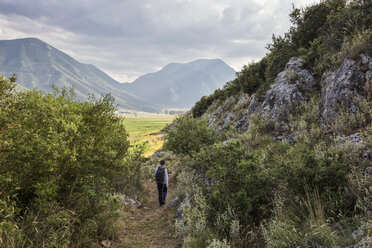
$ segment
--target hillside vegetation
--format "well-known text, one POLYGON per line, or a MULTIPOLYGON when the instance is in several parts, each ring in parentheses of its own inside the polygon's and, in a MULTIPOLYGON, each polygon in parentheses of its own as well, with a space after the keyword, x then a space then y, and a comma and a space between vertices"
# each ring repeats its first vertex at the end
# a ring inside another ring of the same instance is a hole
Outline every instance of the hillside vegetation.
POLYGON ((7 79, 1 76, 0 81, 0 247, 91 247, 93 243, 103 239, 114 239, 117 235, 114 226, 119 215, 118 210, 121 205, 120 194, 132 195, 138 192, 140 188, 139 164, 141 160, 141 150, 137 149, 128 150, 129 146, 128 136, 121 118, 116 115, 112 97, 108 95, 99 99, 91 98, 89 102, 81 102, 74 100, 74 91, 57 90, 52 94, 46 94, 36 91, 15 92, 15 78, 7 79))
POLYGON ((326 0, 303 9, 293 8, 290 17, 292 25, 284 36, 273 36, 273 41, 267 46, 268 52, 264 58, 243 67, 237 78, 195 104, 190 113, 175 120, 168 133, 164 148, 178 155, 179 161, 177 194, 182 200, 175 225, 179 236, 183 239, 183 247, 372 247, 372 162, 371 158, 372 144, 372 2, 359 0, 348 1, 338 0, 326 0))

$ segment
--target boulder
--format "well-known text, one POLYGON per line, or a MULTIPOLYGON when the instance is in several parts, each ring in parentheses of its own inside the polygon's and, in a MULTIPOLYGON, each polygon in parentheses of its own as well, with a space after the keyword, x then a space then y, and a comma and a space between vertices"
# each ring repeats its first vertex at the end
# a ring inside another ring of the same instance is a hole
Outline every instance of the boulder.
POLYGON ((370 68, 372 63, 372 58, 366 55, 361 55, 361 63, 350 59, 345 59, 339 68, 333 72, 325 72, 322 77, 321 83, 322 89, 322 100, 323 108, 321 112, 322 124, 325 125, 333 123, 337 116, 339 111, 349 110, 351 113, 355 113, 357 109, 357 102, 365 97, 370 89, 372 89, 371 81, 372 77, 372 72, 370 68))
POLYGON ((361 156, 363 159, 370 160, 372 159, 372 152, 370 151, 364 151, 361 156))
POLYGON ((166 209, 168 209, 173 208, 177 206, 177 203, 178 205, 180 201, 178 196, 176 197, 167 204, 166 209))
POLYGON ((123 201, 124 205, 129 206, 134 206, 138 208, 141 208, 142 206, 142 204, 140 202, 128 197, 124 195, 120 195, 120 199, 123 201))
POLYGON ((364 173, 370 175, 372 175, 372 167, 367 167, 366 169, 365 167, 364 173))
POLYGON ((266 93, 264 101, 260 108, 260 112, 265 116, 272 119, 273 118, 279 119, 279 121, 289 113, 294 110, 296 106, 307 99, 307 95, 315 84, 315 80, 311 73, 307 70, 303 69, 303 61, 295 57, 290 59, 286 66, 284 71, 280 72, 275 79, 273 87, 266 93))
POLYGON ((153 156, 154 157, 159 158, 165 155, 167 153, 160 151, 158 151, 154 153, 153 156))

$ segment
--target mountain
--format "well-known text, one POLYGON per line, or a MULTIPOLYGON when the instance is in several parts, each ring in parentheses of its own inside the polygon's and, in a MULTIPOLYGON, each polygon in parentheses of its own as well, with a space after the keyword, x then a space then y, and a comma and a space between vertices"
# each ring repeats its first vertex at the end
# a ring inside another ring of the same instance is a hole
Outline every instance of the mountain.
POLYGON ((160 105, 166 108, 191 108, 192 105, 203 96, 211 94, 215 89, 222 87, 226 82, 235 78, 235 71, 220 59, 201 59, 186 63, 172 63, 165 66, 164 68, 157 72, 147 74, 140 77, 131 83, 126 83, 122 85, 125 90, 140 98, 160 105))
POLYGON ((155 105, 134 97, 123 89, 120 83, 116 81, 94 66, 80 63, 68 55, 40 40, 35 38, 24 38, 26 39, 4 40, 0 40, 0 73, 8 77, 15 73, 17 76, 17 82, 22 86, 28 89, 33 89, 42 90, 48 92, 52 91, 52 84, 60 88, 73 86, 75 90, 77 98, 83 100, 87 99, 88 94, 92 93, 97 96, 104 94, 110 93, 114 96, 119 108, 151 112, 158 112, 159 108, 155 105))

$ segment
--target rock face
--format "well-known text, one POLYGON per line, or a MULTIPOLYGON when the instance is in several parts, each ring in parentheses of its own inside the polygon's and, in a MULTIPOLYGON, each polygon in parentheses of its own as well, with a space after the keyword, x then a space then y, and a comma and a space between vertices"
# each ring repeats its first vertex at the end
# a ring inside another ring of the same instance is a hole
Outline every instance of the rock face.
POLYGON ((344 108, 348 109, 351 113, 355 113, 357 108, 355 103, 366 96, 372 88, 371 81, 372 83, 372 58, 366 55, 361 55, 361 63, 349 59, 345 59, 341 66, 335 72, 326 72, 323 76, 321 81, 322 89, 322 99, 323 107, 321 115, 323 124, 328 124, 333 122, 337 116, 338 111, 344 108))
POLYGON ((250 99, 250 103, 245 114, 238 121, 234 123, 235 127, 242 130, 247 130, 249 127, 250 116, 254 113, 259 113, 269 118, 275 118, 282 119, 300 103, 306 100, 307 96, 306 92, 310 92, 312 87, 316 84, 313 75, 307 70, 303 69, 303 61, 293 56, 286 65, 285 70, 278 74, 274 82, 273 88, 268 91, 265 96, 264 101, 261 105, 254 95, 250 99))
POLYGON ((309 91, 313 87, 315 83, 314 77, 312 75, 308 70, 302 69, 303 61, 295 57, 290 59, 285 68, 285 70, 278 74, 274 82, 274 87, 267 92, 265 96, 265 99, 260 109, 262 114, 270 118, 280 118, 286 115, 291 111, 300 103, 306 100, 305 92, 309 91))

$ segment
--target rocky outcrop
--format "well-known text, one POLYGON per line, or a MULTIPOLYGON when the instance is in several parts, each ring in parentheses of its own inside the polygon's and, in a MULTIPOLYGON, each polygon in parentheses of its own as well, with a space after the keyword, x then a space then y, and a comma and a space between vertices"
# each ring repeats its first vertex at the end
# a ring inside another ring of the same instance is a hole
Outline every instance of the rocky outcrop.
POLYGON ((247 130, 249 126, 250 116, 255 113, 258 109, 260 105, 255 95, 254 95, 250 98, 250 102, 249 104, 246 112, 243 116, 243 117, 238 120, 238 121, 234 123, 234 127, 241 130, 247 130))
POLYGON ((251 97, 250 102, 245 114, 233 125, 240 130, 248 130, 249 126, 250 116, 255 113, 258 113, 268 118, 283 119, 300 103, 308 99, 308 94, 315 84, 314 76, 307 70, 303 68, 303 62, 300 58, 292 57, 285 66, 285 70, 278 74, 271 89, 266 94, 263 103, 261 104, 254 95, 251 97))
POLYGON ((280 119, 284 117, 289 113, 294 110, 297 105, 307 99, 307 94, 314 85, 315 83, 314 77, 312 75, 308 70, 303 69, 303 61, 295 57, 290 59, 285 68, 285 70, 278 74, 274 82, 274 87, 267 92, 263 103, 260 109, 261 114, 269 118, 275 118, 280 119))
POLYGON ((224 119, 222 125, 219 126, 219 130, 221 131, 227 127, 235 117, 235 114, 232 112, 230 112, 224 119))
POLYGON ((333 123, 337 116, 339 111, 343 111, 347 110, 352 113, 356 113, 358 101, 364 98, 371 93, 372 85, 372 58, 366 55, 360 55, 362 61, 358 62, 347 58, 335 72, 325 72, 321 80, 322 90, 322 100, 323 108, 321 113, 322 123, 325 125, 333 123))

